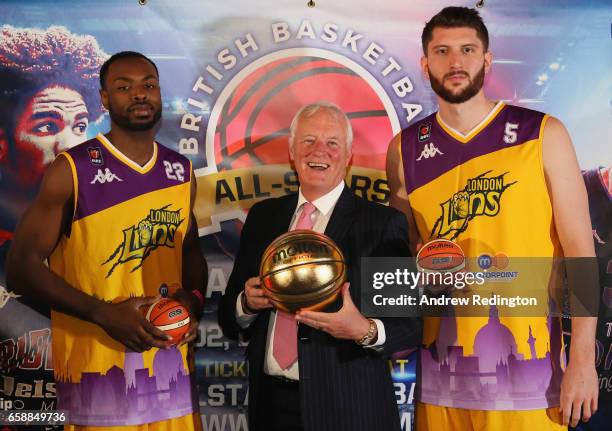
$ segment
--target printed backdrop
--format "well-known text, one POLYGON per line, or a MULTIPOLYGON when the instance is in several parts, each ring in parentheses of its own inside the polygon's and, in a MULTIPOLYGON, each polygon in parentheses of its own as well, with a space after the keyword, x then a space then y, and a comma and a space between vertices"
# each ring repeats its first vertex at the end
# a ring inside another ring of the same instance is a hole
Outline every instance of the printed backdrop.
MULTIPOLYGON (((16 223, 36 192, 43 170, 58 152, 108 129, 108 120, 98 100, 97 72, 105 57, 120 50, 138 50, 153 59, 159 67, 165 112, 157 140, 191 158, 198 181, 197 216, 201 243, 210 269, 205 308, 196 353, 196 371, 205 430, 246 430, 247 367, 244 358, 244 345, 224 339, 217 324, 216 308, 232 267, 242 225, 249 208, 259 200, 297 191, 297 179, 288 161, 287 138, 290 120, 301 105, 323 99, 333 101, 347 112, 355 132, 354 155, 346 183, 358 194, 376 202, 387 203, 389 194, 384 174, 386 146, 395 133, 436 110, 435 97, 419 70, 420 34, 425 21, 447 4, 474 6, 474 1, 399 2, 392 0, 317 1, 314 8, 307 7, 307 0, 208 1, 134 0, 27 2, 5 0, 0 3, 0 258, 3 267, 16 223), (49 107, 44 100, 64 100, 64 107, 49 107)), ((486 84, 489 97, 550 113, 565 122, 573 138, 581 165, 586 170, 612 166, 612 122, 611 25, 612 7, 607 0, 578 1, 518 0, 510 2, 487 1, 481 11, 490 31, 494 65, 486 84)), ((48 307, 6 290, 3 268, 0 272, 0 407, 9 403, 16 409, 54 409, 55 387, 52 376, 48 307)), ((404 430, 411 429, 416 361, 413 353, 391 362, 404 430)), ((601 322, 597 353, 602 393, 612 394, 611 322, 601 322)), ((609 219, 595 229, 602 253, 610 237, 609 219)), ((603 310, 612 306, 612 287, 602 286, 603 310)), ((592 189, 602 196, 601 205, 609 205, 603 184, 595 181, 592 189)))

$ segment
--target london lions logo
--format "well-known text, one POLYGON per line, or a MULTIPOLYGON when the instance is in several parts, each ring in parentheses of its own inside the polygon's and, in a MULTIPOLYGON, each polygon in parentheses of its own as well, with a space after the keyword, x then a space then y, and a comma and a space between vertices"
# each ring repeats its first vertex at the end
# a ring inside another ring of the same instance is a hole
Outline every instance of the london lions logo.
POLYGON ((167 205, 158 209, 151 209, 148 216, 143 219, 137 224, 129 227, 123 230, 123 241, 108 258, 102 265, 111 265, 106 276, 107 279, 119 265, 125 264, 131 261, 135 261, 135 265, 130 272, 133 272, 138 269, 143 265, 145 259, 155 250, 160 247, 165 247, 174 248, 175 244, 175 234, 178 228, 184 220, 180 214, 181 209, 174 211, 166 209, 171 205, 167 205))
POLYGON ((483 216, 495 217, 501 209, 501 198, 506 189, 517 182, 506 183, 505 177, 509 172, 493 177, 486 177, 493 171, 488 171, 468 180, 466 186, 440 205, 442 213, 436 221, 430 234, 430 238, 442 238, 453 240, 467 230, 470 221, 476 217, 483 216))

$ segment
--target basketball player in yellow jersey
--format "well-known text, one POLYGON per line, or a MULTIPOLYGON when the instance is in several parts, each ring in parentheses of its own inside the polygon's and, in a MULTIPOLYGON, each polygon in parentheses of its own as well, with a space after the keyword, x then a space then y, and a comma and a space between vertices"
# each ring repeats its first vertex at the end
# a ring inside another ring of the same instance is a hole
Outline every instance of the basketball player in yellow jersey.
MULTIPOLYGON (((387 169, 392 205, 405 213, 410 224, 412 245, 416 249, 426 242, 439 237, 456 241, 469 257, 490 257, 500 252, 517 257, 593 257, 594 251, 590 228, 587 196, 570 138, 561 122, 542 113, 489 100, 483 92, 483 81, 491 67, 492 55, 488 50, 488 32, 477 10, 460 7, 446 7, 427 23, 422 34, 423 54, 421 61, 422 70, 438 97, 439 111, 404 130, 393 139, 388 150, 387 169)), ((565 429, 564 424, 576 425, 579 419, 587 420, 597 408, 597 377, 594 366, 594 341, 596 318, 578 317, 572 319, 572 342, 568 365, 563 375, 559 359, 561 355, 559 322, 552 317, 506 319, 500 316, 496 307, 492 307, 488 318, 467 317, 426 319, 417 389, 416 430, 542 430, 565 429)))
POLYGON ((7 281, 13 290, 49 303, 52 307, 53 365, 57 392, 57 408, 68 411, 68 430, 114 430, 145 431, 202 430, 188 356, 188 342, 195 339, 208 270, 198 242, 196 223, 192 213, 196 184, 189 159, 155 142, 156 126, 161 117, 161 97, 157 67, 151 60, 139 53, 128 51, 115 54, 105 62, 100 71, 101 98, 110 115, 111 131, 61 153, 49 168, 43 180, 40 192, 18 227, 7 261, 7 281), (168 336, 145 319, 140 307, 154 303, 164 286, 182 286, 170 294, 189 310, 192 325, 178 346, 167 346, 168 336))

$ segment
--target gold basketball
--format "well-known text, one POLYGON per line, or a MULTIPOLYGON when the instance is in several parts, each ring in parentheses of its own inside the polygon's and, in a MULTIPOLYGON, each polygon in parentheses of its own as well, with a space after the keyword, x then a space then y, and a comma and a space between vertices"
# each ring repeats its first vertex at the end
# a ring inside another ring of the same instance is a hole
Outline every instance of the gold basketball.
POLYGON ((300 309, 319 310, 335 300, 346 278, 346 266, 342 252, 334 242, 327 236, 310 230, 294 230, 279 236, 268 246, 263 255, 260 267, 260 275, 263 289, 277 309, 288 312, 293 313, 300 309))

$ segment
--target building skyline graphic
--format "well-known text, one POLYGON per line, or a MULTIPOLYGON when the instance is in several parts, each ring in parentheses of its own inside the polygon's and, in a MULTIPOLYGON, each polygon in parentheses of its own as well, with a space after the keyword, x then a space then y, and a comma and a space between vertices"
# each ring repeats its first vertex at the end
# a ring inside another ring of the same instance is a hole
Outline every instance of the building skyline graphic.
POLYGON ((191 383, 189 373, 184 367, 180 352, 175 348, 158 350, 154 357, 152 369, 144 367, 142 353, 125 352, 124 369, 114 365, 104 373, 98 372, 88 372, 82 373, 80 382, 57 381, 58 391, 58 409, 69 410, 71 420, 74 424, 112 426, 148 423, 186 415, 198 411, 197 394, 191 383))
POLYGON ((561 330, 559 322, 551 316, 547 318, 548 327, 551 341, 544 355, 538 358, 535 347, 536 339, 533 335, 531 325, 524 337, 529 347, 529 357, 518 352, 515 336, 509 328, 500 322, 497 306, 490 306, 488 323, 479 330, 474 340, 473 355, 464 355, 464 346, 458 345, 446 346, 445 357, 439 359, 436 345, 421 349, 420 362, 421 384, 419 386, 419 394, 421 402, 460 408, 506 410, 513 410, 542 408, 558 403, 561 379, 563 374, 561 356, 561 330))

